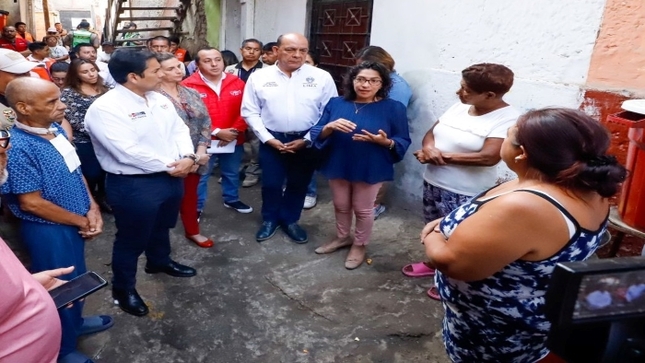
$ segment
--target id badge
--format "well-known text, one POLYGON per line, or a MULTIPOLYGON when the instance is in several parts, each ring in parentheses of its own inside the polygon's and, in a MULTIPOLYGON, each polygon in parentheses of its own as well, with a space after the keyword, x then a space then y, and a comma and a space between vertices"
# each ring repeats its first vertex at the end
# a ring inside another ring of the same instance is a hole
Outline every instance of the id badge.
POLYGON ((58 134, 54 139, 50 140, 50 142, 64 159, 69 171, 72 172, 76 170, 81 164, 80 160, 73 145, 62 134, 58 134))

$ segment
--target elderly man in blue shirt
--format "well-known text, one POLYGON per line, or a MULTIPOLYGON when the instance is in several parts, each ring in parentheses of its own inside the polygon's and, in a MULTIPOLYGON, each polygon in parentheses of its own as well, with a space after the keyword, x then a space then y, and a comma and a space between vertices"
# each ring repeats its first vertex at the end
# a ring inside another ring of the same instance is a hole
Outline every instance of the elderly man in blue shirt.
POLYGON ((276 64, 255 71, 248 79, 243 96, 242 115, 261 142, 259 154, 261 167, 263 171, 262 188, 262 211, 263 223, 256 235, 256 241, 261 242, 273 237, 279 227, 284 228, 286 234, 297 243, 306 243, 308 239, 306 231, 298 225, 308 185, 317 164, 317 154, 310 148, 311 142, 308 133, 311 127, 316 124, 330 98, 338 96, 335 85, 330 73, 304 63, 309 47, 308 41, 303 35, 294 33, 280 35, 274 50, 279 56, 276 64), (286 188, 283 192, 283 185, 286 179, 286 188))

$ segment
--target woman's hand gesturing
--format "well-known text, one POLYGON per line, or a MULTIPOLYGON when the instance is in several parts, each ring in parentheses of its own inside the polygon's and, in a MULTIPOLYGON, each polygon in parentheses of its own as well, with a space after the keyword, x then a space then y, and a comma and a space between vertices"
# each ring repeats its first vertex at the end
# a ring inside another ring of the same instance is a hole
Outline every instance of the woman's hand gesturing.
POLYGON ((324 130, 325 128, 329 130, 338 131, 345 133, 350 133, 354 131, 356 127, 356 124, 348 120, 341 118, 338 119, 325 125, 323 129, 324 130))
POLYGON ((377 134, 373 134, 368 131, 363 129, 361 134, 356 134, 352 136, 353 140, 355 141, 372 142, 384 147, 390 147, 392 144, 392 140, 388 139, 387 134, 383 130, 379 129, 377 134))

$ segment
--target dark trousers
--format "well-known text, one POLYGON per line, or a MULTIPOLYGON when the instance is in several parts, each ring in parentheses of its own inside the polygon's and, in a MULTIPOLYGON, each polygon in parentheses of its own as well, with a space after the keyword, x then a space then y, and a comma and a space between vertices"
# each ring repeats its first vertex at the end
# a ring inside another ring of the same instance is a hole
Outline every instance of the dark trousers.
MULTIPOLYGON (((78 233, 78 228, 73 226, 23 221, 21 223, 21 236, 29 252, 31 260, 31 273, 54 269, 75 266, 74 270, 70 274, 59 277, 64 280, 69 280, 86 272, 86 266, 84 256, 85 241, 78 233)), ((58 310, 61 322, 62 332, 61 348, 59 354, 60 358, 76 350, 78 336, 83 322, 82 313, 84 302, 76 301, 71 308, 65 308, 58 310)))
POLYGON ((88 142, 89 143, 77 143, 75 144, 79 158, 81 162, 81 170, 88 184, 88 186, 93 195, 100 197, 105 197, 105 178, 106 174, 102 169, 100 164, 95 154, 92 143, 88 142))
POLYGON ((136 274, 138 257, 145 252, 148 265, 155 266, 162 266, 170 262, 170 248, 169 230, 176 225, 179 210, 183 194, 183 179, 171 177, 166 172, 152 174, 138 175, 119 175, 108 173, 106 178, 107 200, 113 210, 117 231, 113 249, 112 264, 114 289, 134 289, 136 284, 136 274))
MULTIPOLYGON (((280 153, 277 149, 265 144, 261 144, 259 152, 260 165, 262 170, 262 216, 264 221, 277 222, 285 225, 297 222, 300 218, 308 185, 318 164, 318 154, 314 148, 304 148, 294 153, 280 153), (286 179, 286 188, 283 193, 283 186, 286 179)), ((271 132, 274 137, 284 143, 300 139, 307 133, 285 133, 271 132)))

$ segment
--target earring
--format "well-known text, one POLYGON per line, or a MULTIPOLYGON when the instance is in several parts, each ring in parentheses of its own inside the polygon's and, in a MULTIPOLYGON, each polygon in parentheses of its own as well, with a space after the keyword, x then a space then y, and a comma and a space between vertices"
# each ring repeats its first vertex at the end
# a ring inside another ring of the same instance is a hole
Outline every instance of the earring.
POLYGON ((514 159, 516 163, 519 162, 519 161, 525 159, 521 156, 523 155, 519 155, 514 158, 514 159))

